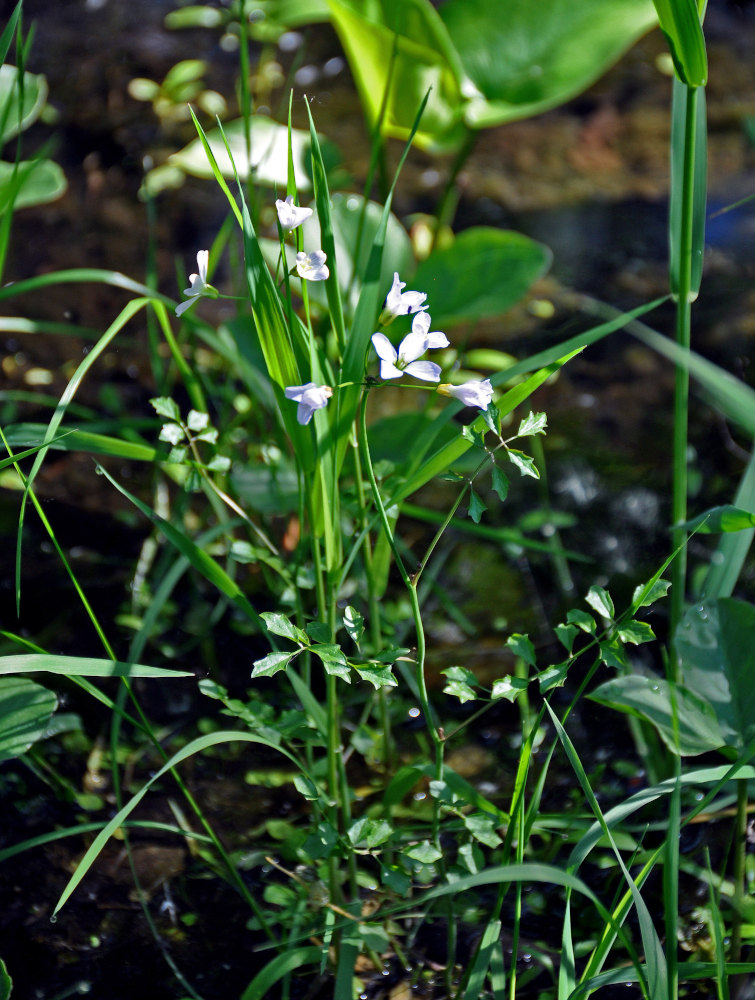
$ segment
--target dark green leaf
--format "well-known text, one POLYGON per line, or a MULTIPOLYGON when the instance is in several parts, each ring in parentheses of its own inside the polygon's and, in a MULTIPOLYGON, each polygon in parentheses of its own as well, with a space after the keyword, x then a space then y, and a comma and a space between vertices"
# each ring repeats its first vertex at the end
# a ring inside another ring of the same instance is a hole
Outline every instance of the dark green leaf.
POLYGON ((502 502, 506 500, 508 493, 509 485, 509 481, 504 472, 495 464, 492 466, 492 487, 499 497, 502 502))
POLYGON ((546 247, 518 233, 485 227, 472 227, 461 232, 450 246, 436 250, 418 266, 412 287, 429 292, 434 329, 488 317, 500 316, 522 299, 530 287, 550 267, 551 253, 546 247))
POLYGON ((478 524, 480 521, 483 513, 487 510, 487 506, 473 489, 470 488, 469 495, 469 505, 468 510, 469 516, 473 522, 478 524))
POLYGON ((272 652, 261 659, 254 662, 251 677, 269 676, 273 676, 286 667, 296 653, 272 652))
POLYGON ((535 666, 536 662, 534 647, 528 636, 515 633, 508 638, 506 645, 514 654, 524 660, 528 665, 535 666))
POLYGON ((24 753, 36 742, 44 738, 57 704, 57 696, 45 688, 26 678, 14 677, 0 677, 0 762, 19 756, 24 753))

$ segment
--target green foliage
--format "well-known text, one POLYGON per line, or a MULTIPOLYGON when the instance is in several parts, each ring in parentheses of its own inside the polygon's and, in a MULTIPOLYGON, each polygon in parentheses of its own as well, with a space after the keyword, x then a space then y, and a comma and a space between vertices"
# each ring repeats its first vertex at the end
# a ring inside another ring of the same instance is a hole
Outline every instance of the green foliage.
POLYGON ((651 0, 582 0, 570 3, 554 0, 534 5, 527 0, 514 0, 503 8, 493 0, 448 0, 436 11, 428 0, 395 3, 390 0, 330 0, 331 17, 349 59, 370 123, 379 122, 385 135, 407 136, 413 112, 429 86, 432 94, 416 140, 422 146, 439 150, 459 147, 468 128, 484 128, 535 115, 561 104, 591 84, 657 20, 651 0))
POLYGON ((0 762, 19 756, 24 753, 35 743, 45 737, 51 720, 57 706, 57 699, 55 695, 41 686, 24 678, 2 676, 0 680, 0 762))

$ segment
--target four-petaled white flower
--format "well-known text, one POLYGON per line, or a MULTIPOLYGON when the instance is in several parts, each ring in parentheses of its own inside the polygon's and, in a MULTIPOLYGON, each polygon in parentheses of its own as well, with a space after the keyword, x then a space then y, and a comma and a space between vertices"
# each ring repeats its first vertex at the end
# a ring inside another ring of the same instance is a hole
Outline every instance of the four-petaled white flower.
POLYGON ((327 280, 329 276, 329 270, 325 263, 327 256, 322 250, 317 250, 308 254, 303 252, 298 252, 296 258, 296 270, 300 277, 312 281, 318 281, 327 280))
POLYGON ((333 393, 333 389, 328 385, 318 386, 313 382, 309 382, 303 385, 284 388, 285 398, 298 402, 297 419, 298 423, 302 425, 308 424, 314 412, 326 406, 333 393))
POLYGON ((430 331, 431 320, 429 312, 419 312, 414 317, 412 323, 412 333, 419 333, 424 335, 426 339, 426 349, 431 349, 444 348, 449 346, 449 342, 445 334, 439 331, 430 331))
POLYGON ((313 210, 309 208, 301 207, 294 205, 293 195, 289 195, 284 201, 280 199, 276 200, 275 204, 280 224, 283 230, 289 232, 295 229, 313 214, 313 210))
POLYGON ((385 311, 393 317, 411 314, 427 308, 424 304, 427 294, 415 291, 403 292, 406 282, 401 282, 398 273, 394 272, 393 284, 387 296, 385 304, 385 311))
POLYGON ((470 381, 459 385, 443 384, 439 385, 437 389, 438 393, 451 397, 458 400, 467 406, 476 406, 483 410, 487 409, 492 399, 493 393, 493 388, 489 379, 470 381))
POLYGON ((424 333, 412 330, 401 342, 398 352, 384 334, 378 332, 372 335, 372 342, 380 361, 380 377, 385 380, 399 378, 406 373, 424 381, 439 382, 441 369, 436 363, 417 360, 427 351, 427 339, 424 333))
POLYGON ((205 294, 209 286, 207 282, 207 277, 209 254, 209 250, 202 250, 197 253, 197 260, 198 274, 194 273, 189 276, 190 284, 189 288, 185 289, 183 294, 189 297, 177 306, 175 311, 177 317, 180 317, 185 311, 191 307, 198 298, 205 294))

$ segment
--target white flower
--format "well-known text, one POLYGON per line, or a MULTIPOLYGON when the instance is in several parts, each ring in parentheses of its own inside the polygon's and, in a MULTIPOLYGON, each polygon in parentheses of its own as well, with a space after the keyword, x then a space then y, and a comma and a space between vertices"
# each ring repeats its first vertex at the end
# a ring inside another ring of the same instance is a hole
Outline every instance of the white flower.
POLYGON ((443 384, 439 385, 437 391, 442 394, 458 400, 467 406, 476 406, 483 410, 487 409, 492 399, 493 393, 493 388, 489 379, 466 382, 460 385, 443 384))
POLYGON ((285 232, 290 232, 298 227, 313 214, 313 210, 309 208, 299 207, 293 204, 293 196, 289 195, 284 201, 278 199, 275 203, 276 208, 281 227, 285 232))
POLYGON ((384 333, 376 332, 371 339, 376 352, 381 360, 380 369, 380 377, 385 380, 400 378, 405 372, 417 378, 426 381, 439 382, 441 369, 438 365, 431 362, 417 360, 427 351, 427 337, 425 331, 413 330, 401 342, 398 353, 384 333))
POLYGON ((315 410, 325 407, 334 392, 330 386, 318 386, 313 382, 309 382, 303 385, 284 388, 285 398, 298 402, 297 419, 298 423, 302 425, 308 424, 315 410))
POLYGON ((439 331, 430 331, 431 320, 429 312, 419 312, 414 317, 412 323, 412 333, 419 333, 424 335, 426 339, 426 349, 444 348, 449 346, 449 342, 445 334, 439 331))
POLYGON ((398 273, 394 272, 393 284, 386 299, 385 311, 394 317, 402 315, 407 315, 428 308, 423 304, 427 296, 425 293, 415 291, 403 292, 406 283, 400 281, 398 273))
POLYGON ((207 282, 207 275, 209 254, 209 250, 204 250, 197 253, 197 261, 198 273, 191 274, 189 278, 190 284, 189 288, 185 289, 183 294, 189 298, 177 306, 175 311, 178 318, 189 308, 193 305, 197 298, 205 294, 209 286, 207 282))
POLYGON ((320 281, 328 279, 329 275, 329 270, 325 263, 326 255, 322 250, 317 250, 307 254, 303 252, 298 252, 296 258, 296 270, 301 278, 313 281, 320 281))

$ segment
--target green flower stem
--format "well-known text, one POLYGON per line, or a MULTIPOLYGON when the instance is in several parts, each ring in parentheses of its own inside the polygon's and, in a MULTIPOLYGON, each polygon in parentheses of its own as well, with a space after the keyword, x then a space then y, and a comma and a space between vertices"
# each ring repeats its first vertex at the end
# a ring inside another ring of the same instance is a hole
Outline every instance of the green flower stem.
MULTIPOLYGON (((687 532, 681 525, 687 520, 687 472, 689 373, 686 366, 677 364, 675 372, 672 515, 672 548, 679 551, 672 564, 671 613, 671 633, 672 639, 670 665, 671 679, 679 681, 679 666, 673 643, 673 638, 684 611, 687 557, 686 548, 687 532)), ((690 351, 691 335, 692 246, 697 88, 686 87, 684 148, 682 168, 682 209, 680 214, 679 251, 679 270, 676 277, 678 292, 676 307, 676 343, 686 351, 690 351)))

